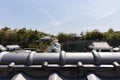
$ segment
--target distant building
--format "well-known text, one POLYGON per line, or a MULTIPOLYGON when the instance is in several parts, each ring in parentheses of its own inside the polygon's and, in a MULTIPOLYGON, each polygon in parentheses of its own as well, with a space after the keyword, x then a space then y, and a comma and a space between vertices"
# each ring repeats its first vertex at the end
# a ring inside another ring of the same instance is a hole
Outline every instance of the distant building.
POLYGON ((74 40, 78 40, 82 38, 83 37, 79 34, 73 33, 69 33, 71 34, 67 34, 70 35, 74 40))
POLYGON ((120 47, 116 47, 114 48, 113 49, 114 52, 119 52, 120 51, 120 47))
POLYGON ((0 45, 0 51, 6 51, 7 50, 4 46, 0 45))
POLYGON ((20 46, 18 45, 7 45, 6 48, 11 51, 12 50, 16 50, 20 49, 20 46))
POLYGON ((57 39, 56 39, 52 41, 50 45, 46 50, 45 52, 60 52, 61 50, 61 45, 58 41, 57 39))
POLYGON ((53 38, 50 36, 44 36, 40 39, 43 40, 51 40, 53 38))
POLYGON ((115 33, 120 33, 120 31, 115 31, 115 33))
POLYGON ((52 41, 54 38, 55 37, 48 36, 44 36, 40 38, 39 43, 42 44, 40 43, 44 43, 48 42, 48 43, 52 41))
POLYGON ((113 47, 109 46, 110 45, 106 42, 94 42, 88 47, 91 49, 99 51, 99 52, 104 51, 112 51, 113 47))
POLYGON ((79 34, 73 33, 68 34, 73 37, 81 37, 81 35, 79 34))

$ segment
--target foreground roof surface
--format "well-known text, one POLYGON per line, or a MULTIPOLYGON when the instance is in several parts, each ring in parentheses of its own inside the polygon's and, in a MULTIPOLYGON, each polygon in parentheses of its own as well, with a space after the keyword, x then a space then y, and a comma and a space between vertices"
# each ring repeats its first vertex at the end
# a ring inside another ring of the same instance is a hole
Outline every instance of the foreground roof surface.
POLYGON ((0 80, 120 80, 120 78, 116 77, 118 78, 105 78, 99 77, 92 73, 91 73, 87 75, 85 76, 87 77, 83 77, 71 78, 65 77, 60 75, 56 73, 54 73, 46 77, 39 77, 39 78, 28 76, 22 73, 19 73, 17 74, 11 78, 0 78, 0 80))
POLYGON ((120 80, 120 52, 98 52, 94 51, 85 53, 67 53, 63 51, 59 52, 61 53, 38 53, 34 52, 28 53, 19 53, 1 52, 0 55, 0 80, 120 80))

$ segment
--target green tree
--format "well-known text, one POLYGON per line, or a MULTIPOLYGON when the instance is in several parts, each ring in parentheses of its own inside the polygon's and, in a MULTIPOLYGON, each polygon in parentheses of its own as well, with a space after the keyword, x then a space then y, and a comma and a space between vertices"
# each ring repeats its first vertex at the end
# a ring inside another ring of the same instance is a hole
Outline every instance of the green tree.
POLYGON ((7 31, 11 29, 12 28, 10 28, 6 26, 7 27, 5 27, 0 30, 7 31))
POLYGON ((90 40, 103 40, 104 39, 104 35, 100 32, 97 30, 95 30, 91 32, 87 32, 86 36, 85 34, 85 39, 90 40))
POLYGON ((114 31, 111 27, 108 31, 108 33, 114 33, 114 31))
POLYGON ((69 35, 64 33, 59 33, 57 36, 57 37, 59 41, 60 42, 64 42, 68 40, 72 39, 72 36, 69 35))

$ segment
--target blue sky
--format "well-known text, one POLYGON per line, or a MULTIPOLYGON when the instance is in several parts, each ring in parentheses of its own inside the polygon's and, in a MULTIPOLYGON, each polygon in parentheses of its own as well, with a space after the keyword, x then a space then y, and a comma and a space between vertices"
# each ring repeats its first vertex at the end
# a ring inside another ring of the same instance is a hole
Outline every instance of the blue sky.
POLYGON ((29 29, 36 29, 40 31, 46 32, 52 34, 58 34, 59 32, 72 33, 80 33, 83 31, 90 31, 96 29, 97 29, 103 32, 109 30, 107 29, 112 28, 115 30, 120 30, 120 0, 0 0, 0 28, 7 26, 14 29, 15 28, 19 29, 20 28, 25 27, 29 29))

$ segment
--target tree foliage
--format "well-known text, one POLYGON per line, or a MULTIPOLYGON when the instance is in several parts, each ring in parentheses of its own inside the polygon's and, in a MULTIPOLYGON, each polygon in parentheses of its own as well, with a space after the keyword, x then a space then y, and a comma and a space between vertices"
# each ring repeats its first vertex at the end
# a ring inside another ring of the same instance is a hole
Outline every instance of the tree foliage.
MULTIPOLYGON (((114 47, 119 46, 120 44, 120 31, 115 31, 111 28, 106 32, 100 32, 96 29, 90 32, 85 32, 87 33, 83 34, 82 33, 81 40, 87 40, 90 41, 88 40, 97 41, 107 41, 114 47)), ((64 33, 59 33, 57 36, 60 42, 67 42, 67 40, 71 40, 69 41, 73 40, 74 42, 76 41, 72 38, 73 37, 69 35, 64 33)))
POLYGON ((32 29, 27 30, 26 28, 22 28, 18 30, 14 29, 16 30, 13 30, 8 27, 3 27, 5 28, 0 29, 0 44, 4 45, 4 46, 12 44, 17 44, 21 46, 23 48, 27 48, 25 47, 30 48, 35 48, 41 50, 39 51, 44 51, 44 50, 47 46, 49 44, 43 43, 41 45, 40 41, 40 38, 43 36, 50 35, 36 30, 30 30, 32 29))
MULTIPOLYGON (((14 30, 8 27, 3 27, 5 28, 1 28, 0 31, 0 44, 4 45, 5 46, 11 44, 17 44, 21 46, 23 48, 27 48, 25 47, 32 48, 36 48, 37 50, 44 51, 47 47, 50 42, 50 41, 41 42, 40 40, 42 36, 46 36, 50 34, 46 34, 46 33, 35 30, 34 30, 23 28, 16 30, 18 29, 14 29, 14 30)), ((95 40, 99 41, 97 40, 101 41, 105 40, 106 41, 110 41, 113 45, 114 46, 119 46, 120 44, 120 31, 116 31, 118 32, 114 31, 111 27, 107 32, 99 32, 98 30, 94 30, 90 32, 87 32, 83 34, 83 32, 80 34, 82 35, 81 38, 83 40, 95 40)), ((58 39, 60 43, 68 42, 69 41, 74 42, 75 40, 75 38, 72 38, 74 37, 68 34, 63 33, 59 33, 57 36, 58 39)), ((53 34, 52 36, 54 36, 53 34)))
POLYGON ((72 38, 72 36, 68 34, 63 33, 59 33, 57 37, 59 41, 60 42, 64 42, 68 40, 71 40, 72 38))
POLYGON ((104 39, 104 35, 100 32, 97 30, 95 30, 91 32, 87 32, 85 36, 85 39, 88 40, 103 40, 104 39))

